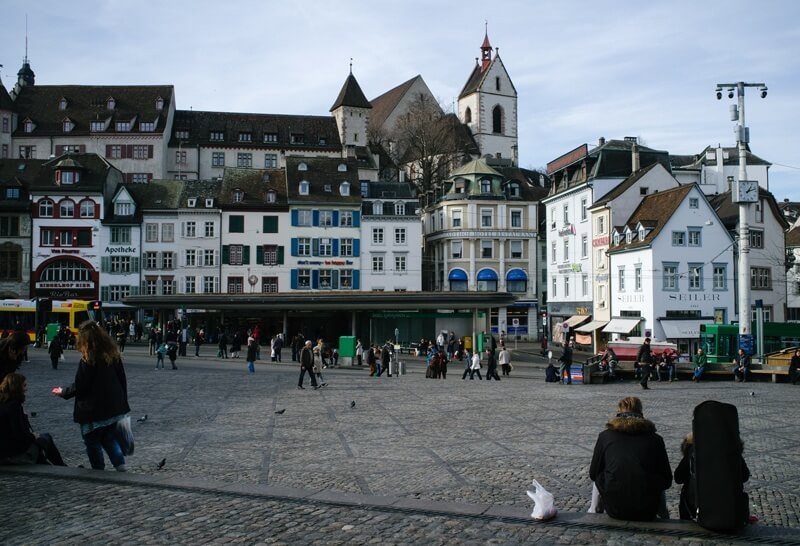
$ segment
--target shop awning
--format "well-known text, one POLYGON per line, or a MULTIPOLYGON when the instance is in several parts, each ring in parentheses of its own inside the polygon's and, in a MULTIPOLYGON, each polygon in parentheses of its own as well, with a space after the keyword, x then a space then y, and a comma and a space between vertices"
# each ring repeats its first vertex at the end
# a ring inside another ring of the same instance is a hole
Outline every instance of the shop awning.
POLYGON ((563 321, 562 324, 566 324, 571 327, 576 327, 576 326, 585 322, 589 319, 589 315, 575 315, 563 321))
POLYGON ((527 274, 522 270, 517 268, 518 269, 513 269, 507 272, 506 276, 506 280, 511 281, 526 281, 528 278, 527 274))
POLYGON ((461 269, 454 269, 450 271, 448 276, 448 280, 453 281, 467 281, 468 279, 467 273, 461 269))
POLYGON ((606 321, 593 321, 577 328, 576 329, 577 332, 586 333, 590 333, 604 326, 609 323, 606 321))
POLYGON ((497 281, 498 277, 496 272, 490 269, 484 269, 479 271, 477 275, 477 281, 497 281))
POLYGON ((608 333, 628 334, 641 322, 642 318, 614 318, 604 327, 603 332, 608 333))
POLYGON ((669 320, 661 319, 660 322, 664 330, 666 339, 694 339, 700 337, 700 325, 704 323, 713 322, 709 320, 669 320))

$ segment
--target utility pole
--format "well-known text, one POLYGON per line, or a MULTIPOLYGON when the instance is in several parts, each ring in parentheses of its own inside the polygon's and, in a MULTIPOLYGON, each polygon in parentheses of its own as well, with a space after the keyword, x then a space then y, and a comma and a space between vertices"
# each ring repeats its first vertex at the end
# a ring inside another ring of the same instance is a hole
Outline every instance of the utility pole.
POLYGON ((749 141, 749 129, 745 124, 745 109, 744 105, 745 91, 746 87, 756 87, 760 89, 762 99, 767 96, 767 86, 762 83, 746 83, 741 81, 734 83, 725 83, 717 84, 716 93, 717 100, 722 100, 723 89, 727 89, 727 98, 732 99, 736 90, 737 104, 730 107, 731 121, 738 121, 735 129, 739 159, 739 172, 738 179, 731 189, 732 200, 739 205, 739 228, 738 291, 739 335, 751 335, 750 300, 750 242, 749 217, 752 203, 759 202, 759 190, 757 181, 751 181, 747 180, 746 164, 747 160, 747 145, 749 141))

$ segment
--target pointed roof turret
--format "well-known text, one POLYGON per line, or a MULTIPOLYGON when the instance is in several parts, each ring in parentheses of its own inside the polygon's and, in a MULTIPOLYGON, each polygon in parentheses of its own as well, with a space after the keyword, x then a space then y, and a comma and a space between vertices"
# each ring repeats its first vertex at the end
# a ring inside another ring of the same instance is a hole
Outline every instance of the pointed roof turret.
POLYGON ((487 27, 484 40, 481 46, 481 72, 485 71, 489 66, 492 60, 492 47, 489 40, 488 35, 488 24, 487 27))
POLYGON ((340 107, 345 106, 370 109, 371 105, 366 98, 357 81, 351 71, 333 105, 329 110, 332 112, 340 107))

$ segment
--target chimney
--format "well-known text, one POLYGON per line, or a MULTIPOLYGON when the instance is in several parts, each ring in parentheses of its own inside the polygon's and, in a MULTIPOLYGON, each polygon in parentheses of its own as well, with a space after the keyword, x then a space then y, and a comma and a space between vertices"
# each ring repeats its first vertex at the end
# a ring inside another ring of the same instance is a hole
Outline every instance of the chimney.
POLYGON ((634 173, 640 169, 640 160, 639 149, 637 144, 633 144, 631 149, 632 157, 632 173, 634 173))
POLYGON ((603 146, 606 142, 605 138, 601 136, 598 141, 598 147, 599 147, 603 146))

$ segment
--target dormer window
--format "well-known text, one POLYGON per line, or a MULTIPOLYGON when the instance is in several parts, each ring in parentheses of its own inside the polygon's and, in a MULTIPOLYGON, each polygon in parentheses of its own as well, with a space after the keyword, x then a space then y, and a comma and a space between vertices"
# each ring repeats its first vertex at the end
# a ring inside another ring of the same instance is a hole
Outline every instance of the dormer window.
POLYGON ((25 133, 32 133, 34 126, 33 122, 29 119, 26 119, 23 123, 23 129, 25 133))
POLYGON ((619 245, 620 243, 620 234, 617 232, 615 232, 614 235, 614 245, 619 245))
POLYGON ((263 134, 263 141, 266 143, 274 143, 278 141, 278 134, 273 132, 268 132, 263 134))
POLYGON ((80 180, 80 171, 62 170, 57 170, 55 174, 56 174, 56 184, 61 185, 70 185, 78 183, 80 180))
POLYGON ((394 206, 395 215, 401 216, 405 215, 405 212, 406 206, 404 202, 396 202, 394 206))
POLYGON ((223 141, 224 139, 224 132, 220 131, 211 131, 209 136, 209 140, 212 141, 223 141))
POLYGON ((339 187, 340 195, 343 196, 349 196, 350 194, 350 183, 346 181, 342 181, 339 187))
POLYGON ((62 125, 63 132, 71 132, 74 127, 75 126, 73 122, 67 118, 67 119, 63 120, 62 125))
POLYGON ((645 239, 646 233, 644 228, 643 228, 639 230, 639 232, 638 236, 640 241, 642 241, 645 239))
POLYGON ((131 126, 130 121, 117 121, 115 125, 116 129, 116 131, 121 132, 129 132, 131 128, 131 126))
POLYGON ((347 165, 344 163, 340 163, 337 168, 338 172, 347 172, 347 165))
POLYGON ((58 108, 61 112, 62 111, 66 110, 68 104, 66 98, 62 97, 59 101, 58 104, 58 108))
POLYGON ((625 238, 626 239, 626 243, 631 243, 632 239, 632 232, 628 231, 625 238))
MULTIPOLYGON (((310 185, 308 181, 304 180, 300 182, 299 187, 299 194, 302 195, 309 195, 310 185)), ((304 165, 306 164, 302 164, 300 165, 304 165)))
POLYGON ((205 199, 205 207, 208 208, 213 208, 214 204, 214 199, 212 198, 209 198, 205 199))
POLYGON ((187 207, 190 208, 195 208, 196 206, 196 198, 189 198, 187 201, 187 207))
POLYGON ((155 130, 155 123, 153 122, 140 122, 140 131, 143 132, 154 132, 155 130))
POLYGON ((318 144, 322 146, 327 145, 327 137, 323 136, 320 136, 318 140, 318 144))
POLYGON ((376 215, 382 215, 383 213, 383 203, 380 201, 377 201, 373 202, 373 214, 376 215))
POLYGON ((275 190, 271 189, 267 191, 266 198, 266 202, 269 203, 275 203, 277 199, 277 193, 275 190))
POLYGON ((189 138, 189 131, 184 129, 180 129, 175 131, 175 138, 179 140, 188 140, 189 138))
POLYGON ((305 142, 304 134, 302 133, 291 133, 290 136, 290 143, 293 144, 299 145, 300 144, 304 144, 305 142))
POLYGON ((464 193, 465 191, 466 183, 464 179, 457 179, 454 185, 455 193, 464 193))
POLYGON ((509 186, 509 196, 512 197, 520 197, 520 189, 519 184, 515 183, 511 183, 509 186))
POLYGON ((250 132, 240 132, 239 135, 239 142, 245 142, 247 143, 252 142, 252 133, 250 132))
POLYGON ((491 180, 485 178, 480 180, 480 189, 481 193, 490 193, 491 191, 491 180))
POLYGON ((160 111, 163 110, 164 106, 164 99, 160 97, 156 99, 155 106, 156 110, 160 111))
POLYGON ((90 131, 93 132, 101 132, 105 130, 105 121, 97 120, 90 122, 90 131))
POLYGON ((118 216, 129 216, 133 214, 133 207, 132 203, 128 202, 115 202, 115 208, 114 213, 118 216))
POLYGON ((302 162, 298 164, 297 170, 300 171, 307 171, 308 169, 307 164, 303 162, 302 162))
POLYGON ((116 102, 114 98, 113 97, 107 99, 106 106, 108 110, 114 110, 115 108, 116 102))
POLYGON ((244 193, 242 190, 238 189, 233 191, 232 200, 235 203, 240 203, 243 201, 244 197, 244 193))
POLYGON ((325 184, 324 187, 324 191, 330 193, 332 190, 332 186, 329 184, 325 184))

